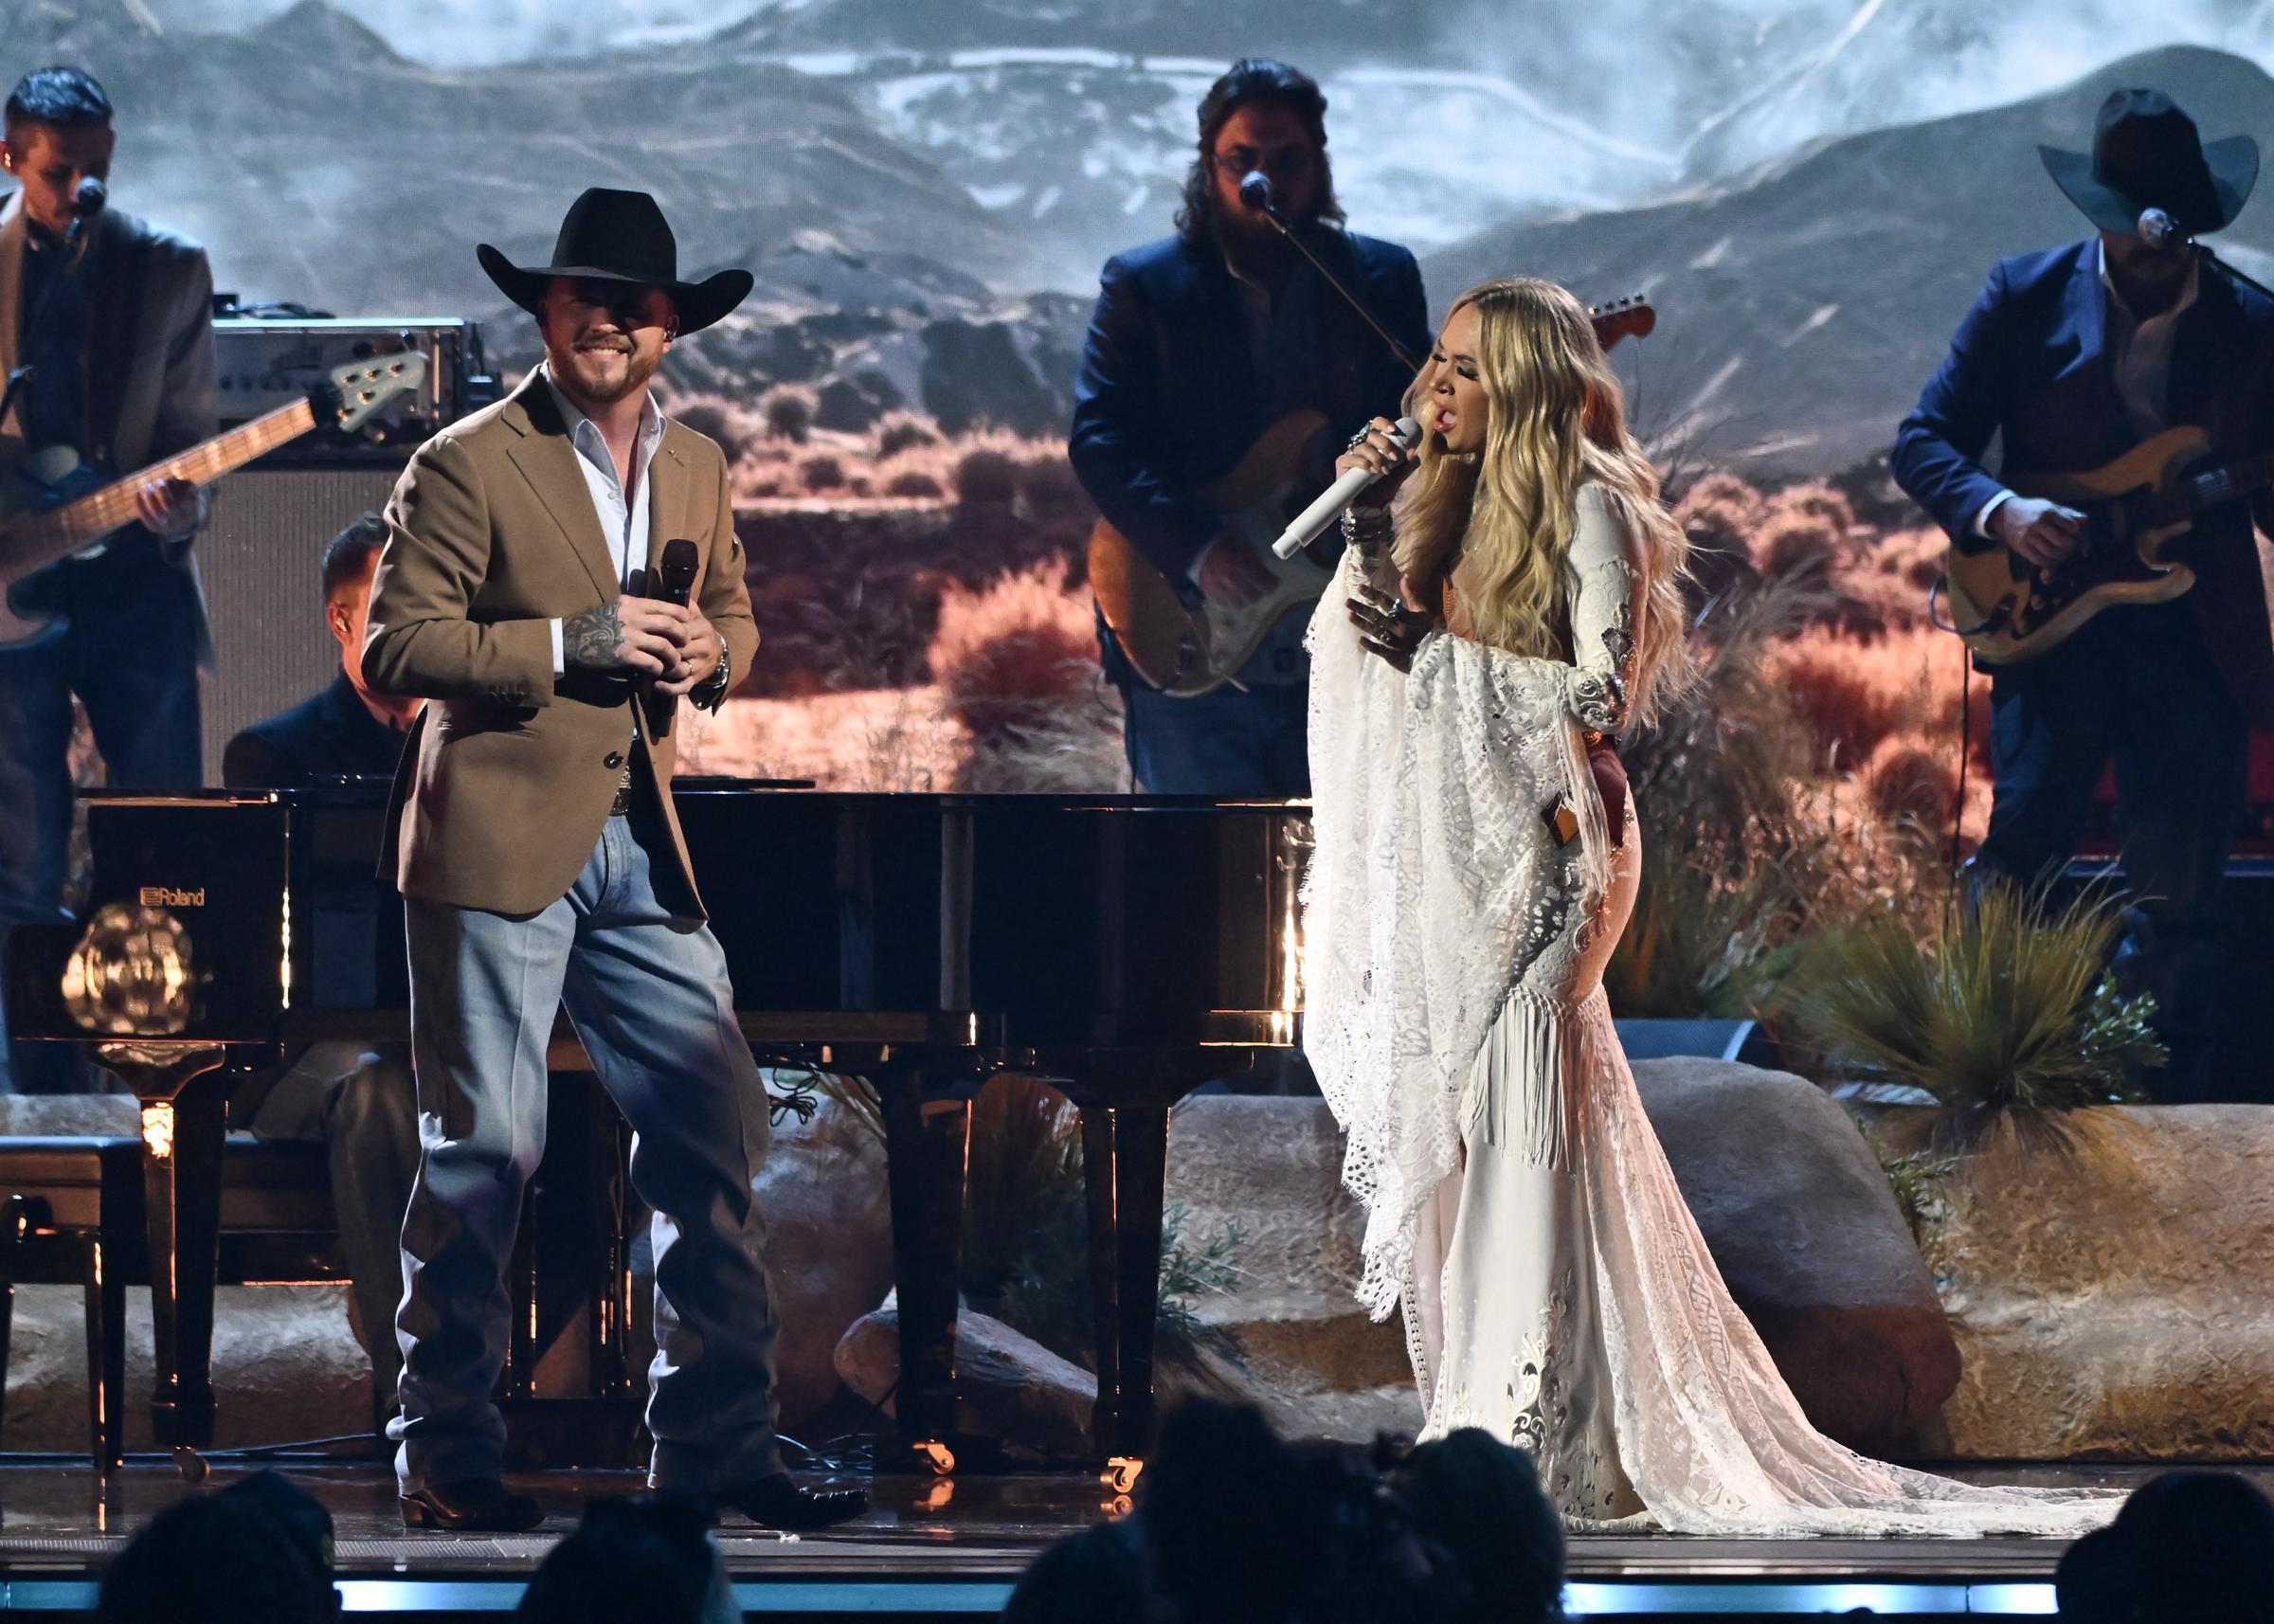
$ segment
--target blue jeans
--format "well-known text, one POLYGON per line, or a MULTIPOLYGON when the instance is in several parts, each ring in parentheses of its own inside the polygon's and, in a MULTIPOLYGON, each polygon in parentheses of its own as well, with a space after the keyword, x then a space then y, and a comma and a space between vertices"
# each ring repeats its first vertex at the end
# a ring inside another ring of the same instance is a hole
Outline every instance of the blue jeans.
POLYGON ((547 1099, 546 1051, 556 1010, 564 1001, 602 1082, 635 1130, 631 1182, 653 1211, 658 1346, 647 1413, 656 1486, 703 1491, 733 1487, 779 1469, 772 1355, 777 1325, 764 1264, 765 1227, 751 1186, 770 1138, 764 1085, 735 1020, 724 957, 712 932, 668 893, 660 897, 648 853, 670 848, 658 809, 611 818, 569 893, 533 916, 510 916, 414 900, 406 901, 413 1052, 423 1153, 402 1236, 406 1292, 397 1322, 404 1360, 400 1416, 389 1424, 405 1490, 500 1471, 505 1426, 492 1397, 507 1346, 510 1305, 504 1280, 527 1182, 542 1156, 547 1099))
MULTIPOLYGON (((67 616, 67 629, 29 648, 0 652, 0 938, 11 925, 63 921, 75 791, 68 760, 74 693, 83 703, 112 786, 161 789, 192 788, 202 783, 197 669, 204 622, 192 576, 161 558, 156 539, 137 530, 126 532, 94 560, 70 560, 38 577, 19 595, 27 604, 67 616)), ((0 1044, 0 1092, 50 1092, 68 1086, 75 1070, 69 1044, 0 1044)))
POLYGON ((1994 674, 1991 695, 1994 803, 1988 832, 1970 868, 1970 890, 1995 876, 2026 883, 2058 873, 2076 849, 2096 783, 2113 756, 2117 776, 2119 838, 2129 906, 2115 965, 2125 989, 2156 996, 2158 1034, 2171 1050, 2170 1066, 2147 1074, 2148 1085, 2166 1102, 2183 1103, 2211 1098, 2223 965, 2225 864, 2247 803, 2247 729, 2206 649, 2190 602, 2108 609, 2038 659, 1994 674))
POLYGON ((1255 683, 1246 694, 1227 685, 1195 698, 1170 698, 1137 681, 1125 688, 1125 745, 1137 787, 1146 792, 1274 799, 1308 797, 1310 790, 1308 752, 1308 682, 1255 683))

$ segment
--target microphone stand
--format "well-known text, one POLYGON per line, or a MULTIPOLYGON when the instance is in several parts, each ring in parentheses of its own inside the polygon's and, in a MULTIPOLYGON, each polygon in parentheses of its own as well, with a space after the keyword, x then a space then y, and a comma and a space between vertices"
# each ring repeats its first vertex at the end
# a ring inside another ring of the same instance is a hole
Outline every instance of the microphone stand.
POLYGON ((2215 254, 2208 245, 2190 238, 2190 244, 2194 250, 2200 262, 2226 275, 2231 280, 2240 283, 2274 301, 2274 291, 2215 254))
POLYGON ((1274 202, 1266 201, 1260 210, 1280 236, 1295 248, 1334 290, 1381 339, 1394 354, 1409 370, 1419 371, 1418 362, 1382 325, 1371 312, 1299 237, 1285 219, 1274 202))
MULTIPOLYGON (((26 334, 38 333, 44 316, 62 279, 76 271, 79 253, 85 240, 86 214, 78 214, 66 231, 63 245, 65 260, 48 278, 23 325, 26 334)), ((27 361, 9 372, 0 392, 0 425, 5 425, 24 387, 33 379, 37 367, 27 361)))

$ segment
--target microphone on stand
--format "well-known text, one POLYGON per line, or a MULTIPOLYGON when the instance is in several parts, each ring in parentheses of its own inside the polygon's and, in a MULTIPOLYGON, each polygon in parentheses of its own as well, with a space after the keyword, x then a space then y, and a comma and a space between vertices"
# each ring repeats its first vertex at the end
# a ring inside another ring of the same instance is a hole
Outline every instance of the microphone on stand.
POLYGON ((1241 178, 1238 189, 1240 200, 1246 207, 1263 213, 1281 224, 1276 208, 1272 186, 1268 176, 1260 171, 1251 171, 1241 178))
POLYGON ((2175 218, 2163 208, 2151 207, 2139 214, 2136 234, 2152 247, 2199 247, 2193 236, 2182 231, 2175 218))
POLYGON ((2274 298, 2274 291, 2221 258, 2193 235, 2185 231, 2168 211, 2160 208, 2152 207, 2143 210, 2138 220, 2136 233, 2141 240, 2154 248, 2181 248, 2192 251, 2202 264, 2212 267, 2232 281, 2247 287, 2265 298, 2274 298))
POLYGON ((101 179, 91 175, 82 178, 74 189, 72 200, 73 219, 65 234, 66 243, 75 244, 82 235, 87 223, 101 212, 107 203, 107 187, 101 179))
MULTIPOLYGON (((1384 476, 1378 471, 1362 467, 1344 474, 1294 519, 1272 545, 1272 551, 1282 559, 1289 558, 1322 533, 1363 493, 1384 476)), ((1402 449, 1411 450, 1420 442, 1421 428, 1413 417, 1398 419, 1390 436, 1402 449)))

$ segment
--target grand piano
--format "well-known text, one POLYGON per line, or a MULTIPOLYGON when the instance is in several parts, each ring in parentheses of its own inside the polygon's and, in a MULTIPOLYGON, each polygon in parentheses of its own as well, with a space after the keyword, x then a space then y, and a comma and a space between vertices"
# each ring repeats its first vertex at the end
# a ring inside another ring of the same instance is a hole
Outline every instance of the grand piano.
MULTIPOLYGON (((761 1058, 867 1076, 883 1104, 902 1350, 896 1410, 902 1445, 938 1466, 953 1431, 956 1281, 973 1096, 1000 1071, 1049 1075, 1079 1108, 1099 1380, 1092 1437, 1100 1462, 1143 1456, 1153 1430, 1152 1367, 1168 1109, 1200 1082, 1241 1071, 1256 1049, 1292 1044, 1301 1026, 1297 889, 1309 837, 1307 804, 1172 797, 828 793, 724 780, 679 780, 674 798, 730 968, 743 1031, 761 1058)), ((295 791, 88 795, 93 886, 78 924, 19 928, 9 939, 7 1005, 18 1035, 86 1044, 141 1097, 157 1364, 153 1419, 160 1442, 196 1449, 212 1440, 210 1350, 227 1084, 230 1074, 316 1038, 388 1038, 407 1033, 400 897, 373 875, 384 814, 384 785, 370 783, 295 791)))

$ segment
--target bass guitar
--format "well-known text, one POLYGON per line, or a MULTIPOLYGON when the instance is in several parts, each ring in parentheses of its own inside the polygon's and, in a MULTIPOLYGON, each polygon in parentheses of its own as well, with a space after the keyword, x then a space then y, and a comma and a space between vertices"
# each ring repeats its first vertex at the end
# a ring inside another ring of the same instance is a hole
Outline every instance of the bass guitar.
MULTIPOLYGON (((1248 545, 1275 582, 1271 589, 1245 604, 1205 598, 1198 608, 1188 608, 1175 585, 1110 522, 1099 521, 1088 542, 1088 577, 1103 616, 1131 665, 1148 685, 1174 697, 1195 697, 1232 682, 1285 613, 1321 598, 1332 577, 1332 568, 1308 554, 1335 543, 1328 539, 1281 560, 1271 549, 1290 516, 1318 493, 1297 489, 1304 448, 1326 422, 1322 413, 1308 409, 1289 414, 1267 428, 1229 472, 1199 491, 1200 500, 1218 521, 1218 536, 1248 545)), ((1590 310, 1596 335, 1604 348, 1652 332, 1657 315, 1646 299, 1636 297, 1590 310)))
POLYGON ((51 447, 30 455, 0 481, 0 652, 27 646, 61 631, 60 618, 36 608, 20 590, 32 576, 67 557, 98 550, 104 538, 136 519, 135 491, 152 482, 181 479, 201 487, 324 424, 352 432, 388 402, 424 386, 428 359, 422 353, 407 352, 361 359, 335 367, 308 397, 276 409, 128 476, 115 480, 83 463, 70 447, 51 447))
POLYGON ((2019 664, 2045 653, 2111 604, 2167 602, 2188 592, 2196 578, 2183 558, 2187 534, 2204 513, 2274 485, 2274 452, 2211 465, 2209 435, 2199 427, 2181 425, 2165 430, 2099 469, 2084 474, 2011 476, 2004 482, 2018 495, 2051 499, 2084 514, 2073 553, 2052 569, 2040 569, 1993 538, 1969 535, 1951 544, 1942 583, 1953 613, 1950 626, 1984 663, 2019 664))

